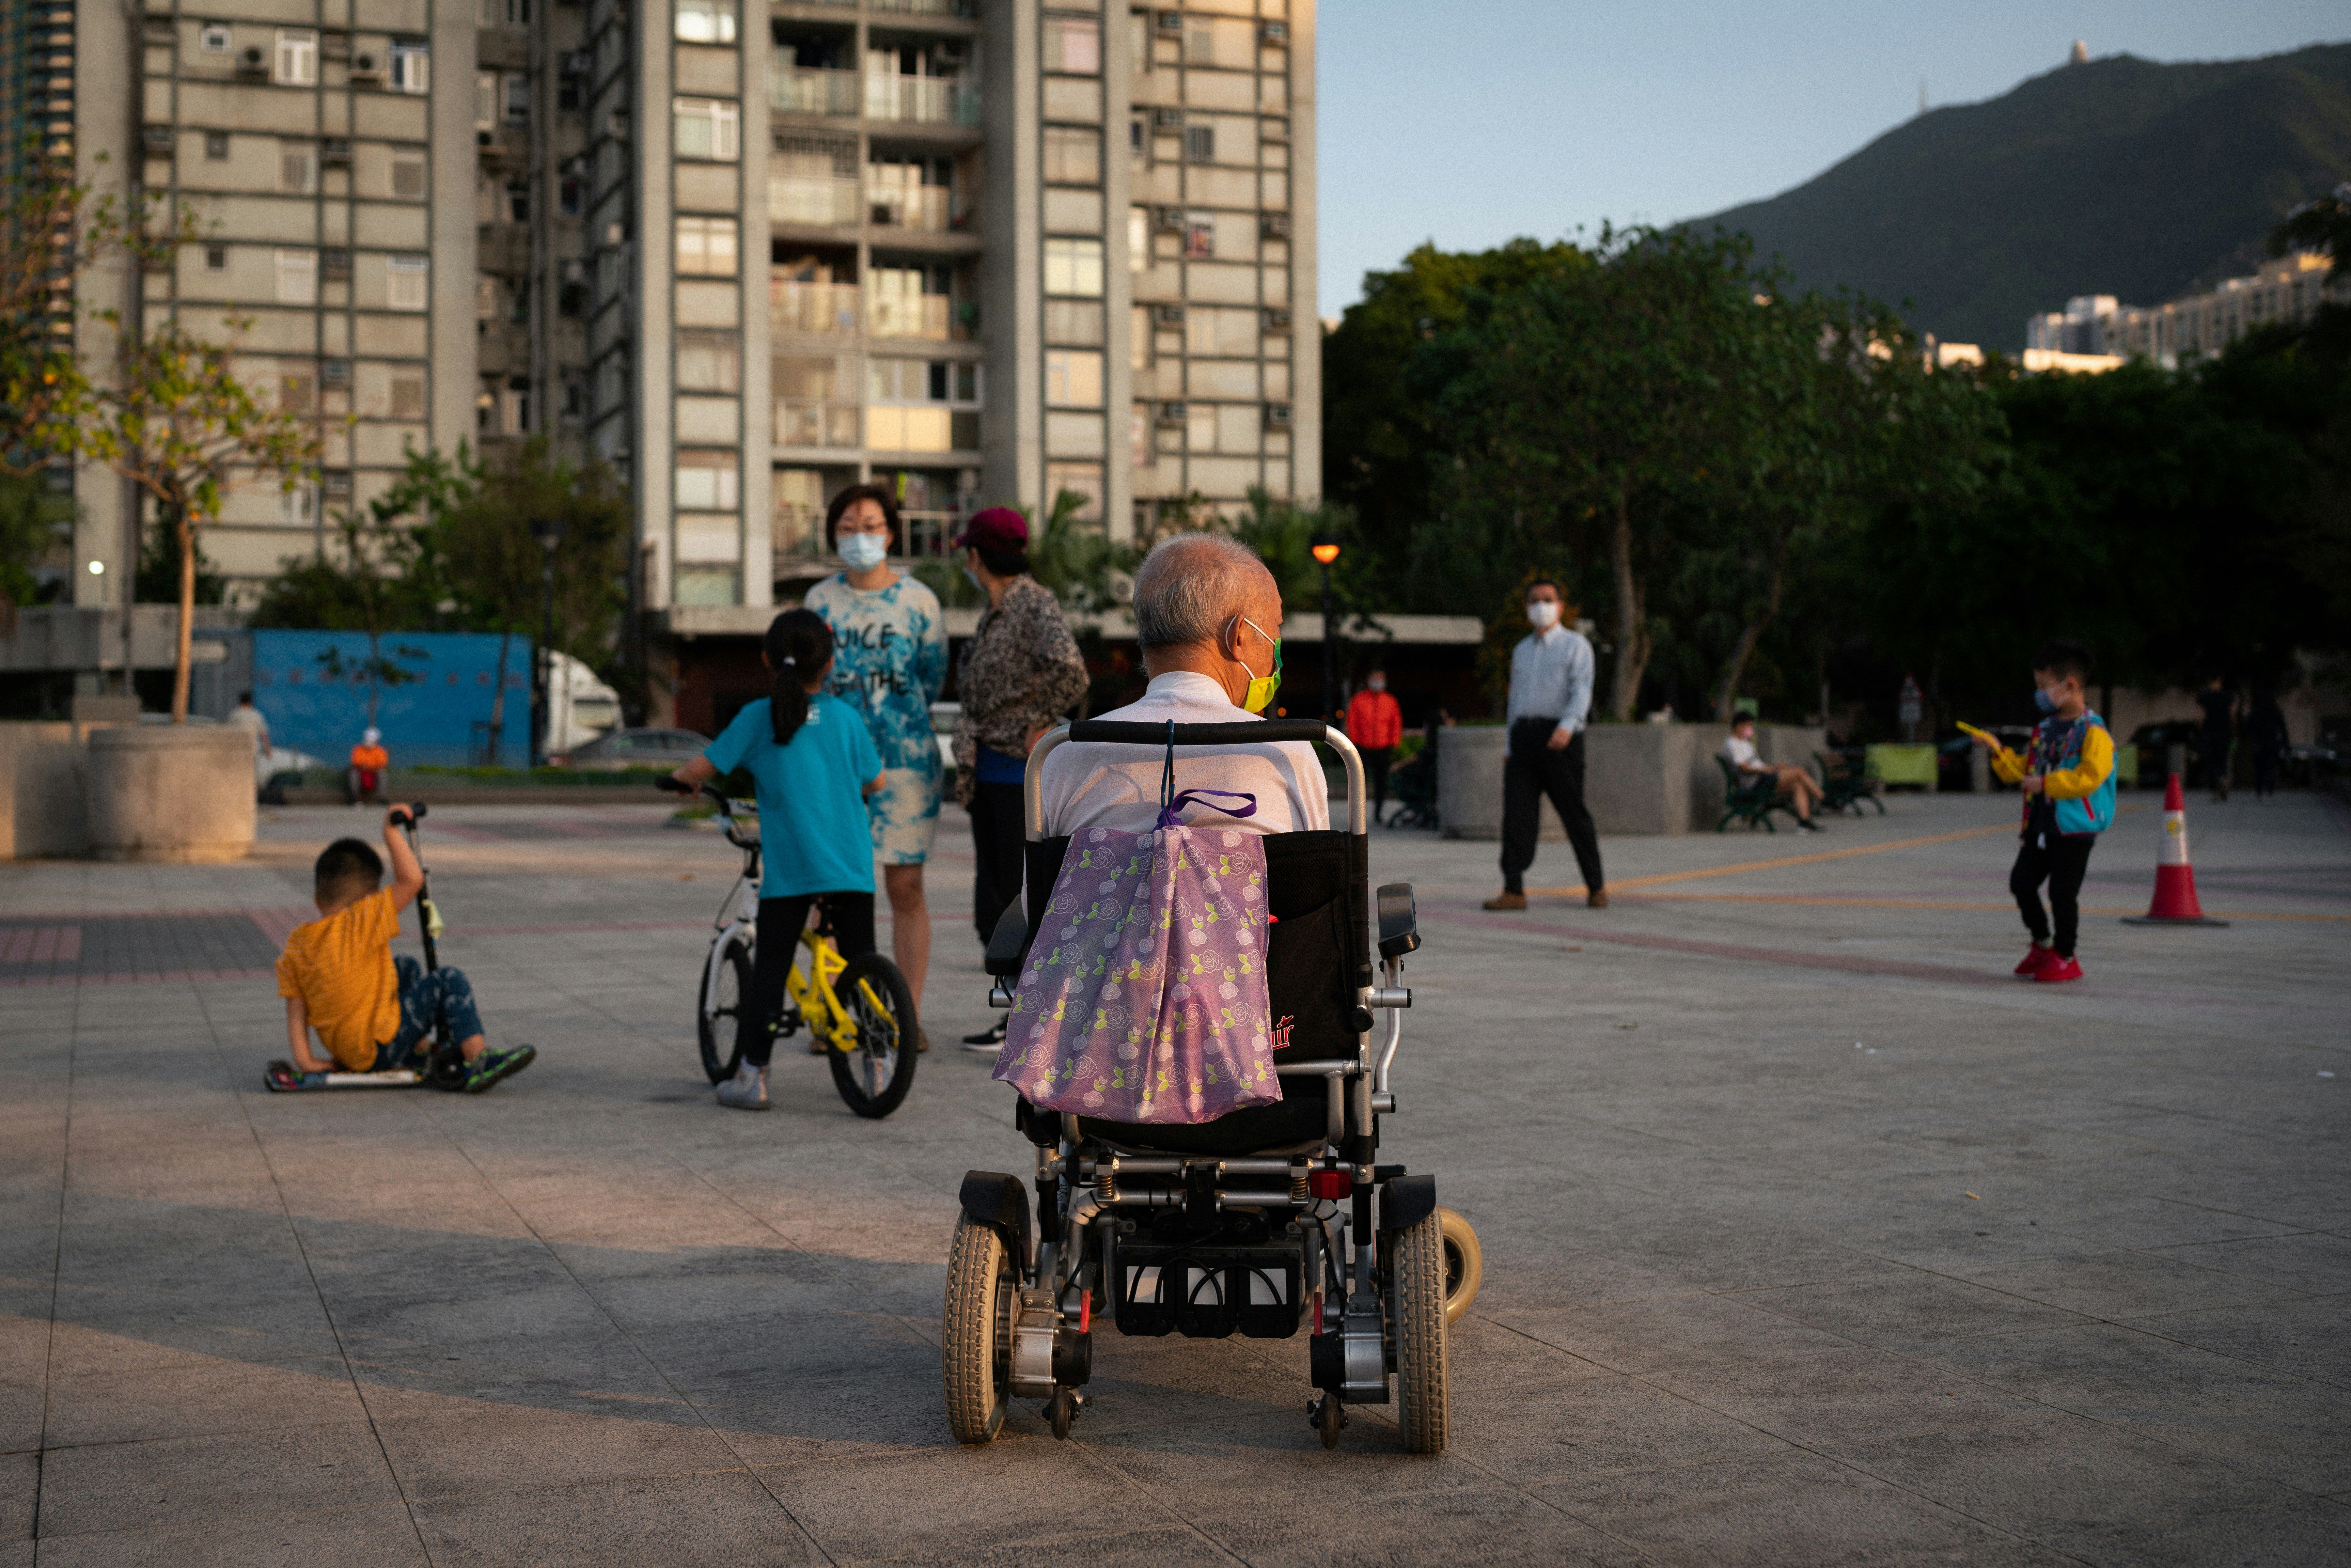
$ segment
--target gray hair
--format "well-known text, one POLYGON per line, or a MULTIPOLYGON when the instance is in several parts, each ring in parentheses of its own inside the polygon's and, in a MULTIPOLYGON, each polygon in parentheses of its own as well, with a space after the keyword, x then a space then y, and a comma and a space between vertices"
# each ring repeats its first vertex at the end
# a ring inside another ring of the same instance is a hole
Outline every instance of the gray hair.
POLYGON ((1212 640, 1228 619, 1249 611, 1251 600, 1274 588, 1270 575, 1257 553, 1228 535, 1191 531, 1163 541, 1152 550, 1136 573, 1133 601, 1139 643, 1144 650, 1195 644, 1212 640))

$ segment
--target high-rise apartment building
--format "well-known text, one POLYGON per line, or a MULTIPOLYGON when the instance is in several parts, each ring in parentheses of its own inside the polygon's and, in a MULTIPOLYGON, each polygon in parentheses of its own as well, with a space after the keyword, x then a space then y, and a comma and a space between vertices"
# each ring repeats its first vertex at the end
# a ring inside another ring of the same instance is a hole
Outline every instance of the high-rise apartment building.
MULTIPOLYGON (((235 343, 240 372, 278 404, 314 419, 322 447, 319 470, 288 495, 273 482, 233 487, 202 545, 241 591, 251 593, 288 559, 325 546, 328 510, 361 505, 400 471, 408 449, 451 448, 475 427, 475 224, 469 203, 477 166, 470 91, 477 26, 474 0, 306 0, 297 6, 266 0, 148 0, 143 8, 81 0, 75 13, 74 150, 83 175, 100 190, 191 214, 197 237, 167 265, 137 277, 110 267, 84 278, 85 304, 117 308, 131 325, 175 320, 193 333, 235 343)), ((77 476, 81 557, 105 569, 75 574, 78 601, 119 603, 136 547, 126 517, 138 501, 101 469, 87 466, 77 476)), ((85 340, 85 355, 102 374, 108 345, 85 340)))
POLYGON ((2307 323, 2329 299, 2342 297, 2325 255, 2297 252, 2262 262, 2252 276, 2225 279, 2208 291, 2147 308, 2121 305, 2112 295, 2069 298, 2065 311, 2036 315, 2027 321, 2027 350, 2144 359, 2172 367, 2185 359, 2218 355, 2238 339, 2262 325, 2307 323))
POLYGON ((587 431, 590 444, 632 477, 640 521, 640 600, 658 622, 741 631, 717 610, 766 607, 823 570, 822 503, 844 483, 878 478, 899 492, 913 553, 943 552, 961 516, 980 505, 1082 497, 1081 516, 1123 538, 1160 506, 1231 512, 1258 486, 1283 497, 1319 487, 1312 232, 1312 29, 1310 0, 1221 0, 1144 11, 1066 0, 888 0, 746 7, 744 0, 592 1, 589 12, 587 431))

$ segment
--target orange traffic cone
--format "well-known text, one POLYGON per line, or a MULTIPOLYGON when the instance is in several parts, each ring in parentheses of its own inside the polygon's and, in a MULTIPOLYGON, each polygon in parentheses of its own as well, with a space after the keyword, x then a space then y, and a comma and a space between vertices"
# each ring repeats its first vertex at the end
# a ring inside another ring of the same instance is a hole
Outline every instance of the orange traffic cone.
POLYGON ((2184 796, 2179 773, 2169 774, 2165 803, 2164 836, 2159 843, 2156 883, 2149 911, 2146 915, 2125 917, 2125 924, 2227 925, 2229 922, 2206 916, 2201 910, 2195 885, 2185 822, 2184 796))

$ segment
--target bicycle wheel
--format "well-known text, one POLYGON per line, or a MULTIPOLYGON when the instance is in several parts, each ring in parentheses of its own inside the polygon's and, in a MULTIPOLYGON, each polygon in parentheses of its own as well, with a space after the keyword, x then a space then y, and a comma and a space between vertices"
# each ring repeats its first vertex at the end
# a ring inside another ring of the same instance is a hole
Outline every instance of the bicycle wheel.
POLYGON ((852 958, 832 988, 854 1026, 855 1040, 849 1049, 829 1048, 826 1052, 838 1092, 859 1116, 876 1119, 888 1116, 904 1100, 914 1077, 918 1023, 912 992, 895 963, 877 953, 852 958))
POLYGON ((734 1076, 738 1063, 739 1017, 749 998, 752 985, 753 936, 747 927, 722 935, 712 946, 702 979, 698 1014, 698 1039, 701 1060, 710 1082, 716 1084, 734 1076))

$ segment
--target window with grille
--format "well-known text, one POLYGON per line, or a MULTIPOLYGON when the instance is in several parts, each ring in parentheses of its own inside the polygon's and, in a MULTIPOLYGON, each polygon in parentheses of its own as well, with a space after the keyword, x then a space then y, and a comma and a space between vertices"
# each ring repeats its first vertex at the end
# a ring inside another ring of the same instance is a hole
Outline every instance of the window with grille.
POLYGON ((407 199, 423 199, 426 193, 426 161, 422 155, 394 155, 390 163, 390 189, 392 196, 407 199))
POLYGON ((1208 214, 1192 214, 1187 215, 1183 232, 1184 239, 1183 256, 1188 260, 1212 259, 1216 254, 1214 216, 1208 214))
POLYGON ((675 371, 678 388, 682 392, 738 393, 741 389, 741 352, 739 337, 731 333, 703 331, 681 331, 677 336, 675 347, 675 371))
POLYGON ((1049 404, 1068 407, 1100 408, 1103 394, 1103 357, 1099 351, 1052 350, 1045 355, 1045 380, 1046 400, 1049 404))
POLYGON ((1044 267, 1045 293, 1099 298, 1103 293, 1103 246, 1098 238, 1048 238, 1045 242, 1044 267))
POLYGON ((421 372, 400 372, 392 376, 390 390, 390 410, 392 418, 406 420, 423 419, 425 415, 426 392, 425 376, 421 372))
POLYGON ((739 108, 735 102, 703 99, 679 98, 674 100, 674 150, 678 158, 735 162, 739 157, 739 108))
POLYGON ((423 256, 394 256, 387 259, 386 304, 392 309, 423 310, 427 304, 430 258, 423 256))
POLYGON ((1101 137, 1094 130, 1048 125, 1043 131, 1043 177, 1047 183, 1092 185, 1100 183, 1102 176, 1101 137))
POLYGON ((680 276, 735 277, 737 273, 737 220, 730 217, 702 217, 680 216, 675 219, 675 266, 680 276))
POLYGON ((230 28, 221 25, 208 25, 200 29, 198 44, 201 52, 211 55, 226 55, 232 47, 230 28))
POLYGON ((281 304, 313 305, 317 303, 319 272, 317 252, 310 250, 279 249, 275 256, 276 299, 281 304))
POLYGON ((736 0, 676 0, 674 14, 674 34, 680 41, 703 44, 731 45, 737 41, 737 10, 736 0))
POLYGON ((1200 125, 1186 126, 1184 135, 1185 155, 1187 162, 1207 162, 1215 161, 1215 131, 1213 126, 1200 125))
POLYGON ((283 413, 309 414, 316 409, 315 377, 307 372, 282 374, 279 384, 278 407, 283 413))
POLYGON ((418 95, 428 93, 430 86, 430 51, 423 42, 394 42, 389 48, 387 85, 392 91, 418 95))
POLYGON ((281 189, 288 193, 311 193, 317 189, 318 162, 317 148, 309 142, 280 142, 280 169, 281 189))
POLYGON ((276 36, 273 78, 279 85, 314 86, 318 80, 319 37, 314 29, 279 29, 276 36))
POLYGON ((205 156, 208 161, 226 161, 230 155, 230 138, 226 132, 206 132, 204 140, 205 156))
POLYGON ((224 245, 209 245, 204 247, 204 264, 207 270, 223 271, 228 267, 228 247, 224 245))
POLYGON ((1044 51, 1043 68, 1048 72, 1080 75, 1098 75, 1102 68, 1102 42, 1101 23, 1097 18, 1046 16, 1042 31, 1044 51))

